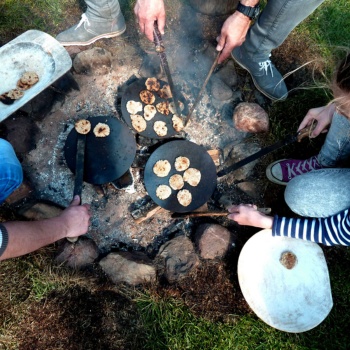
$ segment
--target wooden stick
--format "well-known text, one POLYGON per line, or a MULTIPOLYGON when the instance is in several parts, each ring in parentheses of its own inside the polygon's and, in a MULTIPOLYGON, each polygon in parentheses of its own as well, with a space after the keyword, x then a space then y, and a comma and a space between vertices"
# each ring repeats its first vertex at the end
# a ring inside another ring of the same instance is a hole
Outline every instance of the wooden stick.
MULTIPOLYGON (((229 212, 190 212, 188 213, 182 213, 184 214, 178 213, 174 213, 170 216, 173 218, 182 218, 197 217, 216 216, 226 216, 230 214, 229 212)), ((271 212, 271 208, 258 208, 257 210, 265 214, 269 214, 271 212)))

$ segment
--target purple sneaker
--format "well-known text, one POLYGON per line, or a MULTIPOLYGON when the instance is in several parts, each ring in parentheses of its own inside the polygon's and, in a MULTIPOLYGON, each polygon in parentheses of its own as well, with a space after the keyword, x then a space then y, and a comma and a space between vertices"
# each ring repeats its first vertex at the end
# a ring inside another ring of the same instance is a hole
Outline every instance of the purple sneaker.
POLYGON ((282 185, 286 185, 290 180, 296 176, 307 173, 313 170, 318 170, 324 167, 318 163, 317 156, 314 156, 305 160, 285 159, 279 160, 272 163, 267 167, 266 171, 266 175, 268 179, 272 182, 282 185))

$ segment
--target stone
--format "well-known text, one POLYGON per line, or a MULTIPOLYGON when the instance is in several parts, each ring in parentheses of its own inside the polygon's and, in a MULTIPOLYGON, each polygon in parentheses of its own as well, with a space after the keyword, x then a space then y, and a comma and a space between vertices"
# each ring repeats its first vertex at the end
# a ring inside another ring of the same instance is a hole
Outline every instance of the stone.
POLYGON ((233 95, 233 93, 230 87, 220 79, 216 78, 217 79, 213 79, 211 86, 211 92, 214 98, 220 101, 227 101, 231 99, 233 95))
POLYGON ((234 124, 236 128, 241 131, 255 133, 269 132, 269 120, 267 112, 261 107, 255 103, 242 102, 236 106, 233 116, 234 124))
POLYGON ((245 181, 238 184, 237 185, 237 186, 241 191, 245 193, 251 197, 255 199, 258 199, 261 195, 261 189, 257 183, 249 182, 250 181, 245 181))
POLYGON ((195 234, 195 238, 196 246, 200 255, 204 259, 214 259, 218 258, 220 259, 224 257, 230 249, 232 247, 233 239, 231 232, 224 227, 220 225, 216 224, 205 224, 199 226, 195 234))
POLYGON ((109 73, 112 63, 112 56, 110 52, 102 48, 95 47, 95 48, 85 51, 78 53, 75 58, 73 62, 73 66, 76 73, 81 74, 86 74, 90 76, 93 75, 104 75, 109 73))
POLYGON ((53 204, 42 203, 40 202, 41 203, 36 203, 28 208, 29 207, 26 207, 20 210, 19 213, 26 218, 32 220, 40 220, 52 218, 57 216, 61 214, 63 210, 64 209, 60 207, 53 204))
POLYGON ((201 263, 198 256, 195 252, 193 244, 190 239, 182 235, 175 238, 162 245, 156 258, 162 266, 159 268, 169 282, 174 282, 186 277, 201 263))
POLYGON ((55 263, 60 265, 64 265, 73 269, 79 270, 85 268, 90 265, 98 258, 99 254, 99 250, 97 246, 94 241, 85 237, 79 237, 75 243, 71 243, 65 239, 59 249, 54 259, 55 263))
POLYGON ((237 85, 237 74, 232 60, 231 60, 227 62, 227 64, 216 73, 213 76, 218 78, 231 88, 235 88, 237 85))
POLYGON ((114 284, 125 282, 131 285, 138 285, 154 281, 156 277, 156 271, 150 259, 142 252, 120 252, 109 254, 99 262, 100 265, 104 271, 114 284))

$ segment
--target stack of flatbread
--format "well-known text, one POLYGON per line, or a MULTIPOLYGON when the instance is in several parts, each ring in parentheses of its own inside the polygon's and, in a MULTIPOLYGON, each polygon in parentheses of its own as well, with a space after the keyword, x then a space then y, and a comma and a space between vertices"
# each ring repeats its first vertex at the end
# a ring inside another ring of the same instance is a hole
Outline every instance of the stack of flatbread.
MULTIPOLYGON (((130 116, 132 127, 139 133, 141 133, 147 129, 150 124, 157 136, 164 137, 169 134, 169 127, 170 127, 177 132, 181 131, 184 127, 181 117, 175 114, 175 110, 174 103, 169 101, 172 97, 171 91, 169 85, 165 84, 161 87, 161 84, 156 77, 151 77, 146 80, 145 85, 146 89, 141 90, 139 94, 140 101, 130 100, 126 102, 126 108, 130 116)), ((184 104, 179 101, 180 110, 184 110, 184 104)))

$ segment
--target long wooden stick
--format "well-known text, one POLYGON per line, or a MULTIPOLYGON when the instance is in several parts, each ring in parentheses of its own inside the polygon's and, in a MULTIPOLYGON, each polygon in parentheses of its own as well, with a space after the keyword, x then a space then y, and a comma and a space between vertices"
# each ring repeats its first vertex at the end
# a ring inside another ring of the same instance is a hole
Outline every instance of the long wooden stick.
POLYGON ((219 57, 220 57, 221 51, 217 53, 217 55, 215 60, 212 66, 200 91, 190 111, 185 120, 184 126, 186 126, 193 112, 200 100, 208 82, 213 72, 217 65, 219 57))
MULTIPOLYGON (((187 213, 173 213, 171 217, 174 218, 182 218, 197 217, 216 216, 226 216, 230 214, 229 212, 191 212, 187 213)), ((258 208, 257 210, 263 213, 268 214, 271 212, 271 208, 258 208)))

